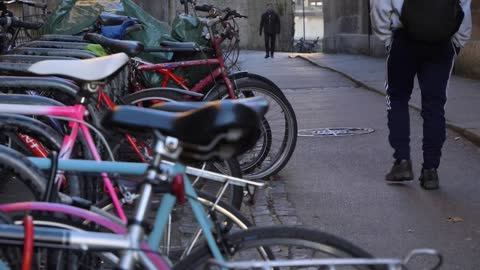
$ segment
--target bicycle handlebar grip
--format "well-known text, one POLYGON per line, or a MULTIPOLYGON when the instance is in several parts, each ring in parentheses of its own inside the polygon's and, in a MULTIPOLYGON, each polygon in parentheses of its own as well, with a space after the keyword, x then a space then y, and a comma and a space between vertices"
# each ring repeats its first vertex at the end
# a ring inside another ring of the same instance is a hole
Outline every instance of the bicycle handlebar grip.
POLYGON ((12 18, 12 22, 11 25, 12 27, 16 27, 28 29, 33 30, 37 30, 42 27, 43 23, 37 22, 27 22, 12 18))
POLYGON ((208 12, 214 7, 211 5, 207 5, 206 4, 199 6, 195 6, 195 10, 197 11, 208 12))
POLYGON ((104 42, 104 37, 102 35, 94 33, 86 33, 84 36, 84 40, 88 41, 95 44, 100 44, 104 42))

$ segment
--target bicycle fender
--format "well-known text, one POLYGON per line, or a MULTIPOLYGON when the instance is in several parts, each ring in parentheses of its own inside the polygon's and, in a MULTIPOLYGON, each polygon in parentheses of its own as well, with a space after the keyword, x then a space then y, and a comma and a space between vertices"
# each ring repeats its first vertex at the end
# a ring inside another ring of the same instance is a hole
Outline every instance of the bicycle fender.
POLYGON ((123 97, 122 100, 129 100, 137 95, 142 92, 148 91, 152 92, 159 91, 173 92, 188 96, 200 98, 203 98, 204 96, 203 94, 191 91, 189 91, 181 89, 164 87, 154 87, 156 88, 151 88, 142 90, 138 92, 132 93, 128 95, 123 97))

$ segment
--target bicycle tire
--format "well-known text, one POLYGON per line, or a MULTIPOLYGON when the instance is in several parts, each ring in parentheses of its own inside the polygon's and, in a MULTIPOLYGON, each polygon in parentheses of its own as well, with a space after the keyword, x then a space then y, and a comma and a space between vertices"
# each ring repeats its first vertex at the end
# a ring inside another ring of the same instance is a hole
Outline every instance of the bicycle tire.
MULTIPOLYGON (((36 139, 38 141, 48 150, 53 151, 60 151, 64 139, 52 128, 41 121, 21 115, 0 115, 0 132, 3 136, 15 140, 16 134, 20 133, 36 139)), ((88 194, 87 190, 82 192, 84 188, 77 174, 68 174, 68 195, 81 197, 84 194, 88 194)), ((25 148, 22 143, 17 143, 14 149, 18 151, 19 146, 23 151, 19 152, 28 156, 32 154, 30 150, 25 148)))
MULTIPOLYGON (((131 95, 126 96, 123 100, 125 104, 130 104, 134 105, 144 103, 142 102, 157 100, 162 100, 167 102, 184 101, 185 99, 185 94, 169 91, 155 90, 153 91, 137 92, 131 95)), ((230 194, 231 198, 229 203, 233 205, 235 208, 240 209, 242 204, 243 199, 243 195, 244 189, 238 186, 232 186, 230 194)), ((243 176, 241 168, 236 159, 232 158, 233 159, 226 160, 225 162, 228 169, 225 173, 238 178, 242 178, 243 176)), ((217 166, 213 165, 214 168, 218 168, 218 164, 217 166)), ((210 164, 216 164, 214 163, 208 163, 210 164)))
MULTIPOLYGON (((265 159, 258 159, 263 162, 257 165, 256 171, 244 170, 244 178, 249 179, 260 179, 269 177, 278 173, 289 161, 295 149, 298 129, 295 113, 290 103, 281 90, 253 77, 248 77, 234 80, 235 91, 238 97, 251 97, 259 94, 269 98, 271 100, 270 113, 272 108, 272 101, 279 107, 284 115, 285 121, 283 132, 284 132, 282 142, 277 154, 273 157, 268 166, 262 168, 261 166, 265 163, 265 159)), ((221 85, 210 92, 204 99, 208 101, 229 98, 228 90, 225 85, 221 85)), ((271 131, 272 124, 268 117, 270 116, 268 112, 265 118, 269 123, 271 131)), ((277 147, 270 146, 269 151, 271 151, 277 147)), ((242 156, 238 158, 242 161, 242 156)))
MULTIPOLYGON (((94 258, 95 255, 101 258, 101 255, 97 255, 98 252, 74 250, 58 248, 36 248, 33 255, 35 259, 32 262, 32 269, 58 269, 81 270, 94 269, 106 269, 104 268, 99 268, 100 262, 100 258, 94 258)), ((71 218, 65 215, 57 215, 39 212, 32 212, 34 227, 44 227, 62 229, 77 231, 92 231, 92 226, 84 225, 76 218, 71 218)), ((21 254, 21 247, 10 246, 4 247, 0 246, 0 261, 3 259, 9 267, 14 267, 11 269, 21 269, 21 256, 14 254, 21 254)), ((23 221, 22 215, 10 217, 11 224, 22 225, 23 221)), ((102 232, 111 232, 104 228, 102 232)), ((115 266, 111 261, 110 263, 111 268, 115 266)), ((112 269, 108 267, 107 269, 112 269)))
MULTIPOLYGON (((362 249, 343 239, 320 231, 299 227, 291 227, 277 226, 275 227, 258 227, 228 235, 226 239, 230 254, 239 256, 238 252, 250 249, 260 250, 267 249, 272 252, 266 259, 270 260, 281 259, 285 256, 290 259, 293 253, 301 251, 300 247, 312 249, 323 252, 331 258, 373 258, 370 254, 362 249), (269 246, 279 247, 284 245, 294 246, 298 249, 287 250, 287 254, 283 254, 285 250, 270 249, 269 246)), ((202 269, 213 257, 207 245, 198 248, 187 257, 174 266, 173 270, 194 269, 202 269)), ((380 267, 370 267, 366 266, 359 269, 378 270, 380 267)), ((253 260, 243 258, 241 260, 253 260)))
POLYGON ((21 182, 32 194, 34 200, 40 200, 43 198, 46 188, 47 181, 40 169, 24 156, 18 152, 2 145, 0 145, 0 170, 2 177, 2 190, 4 185, 6 185, 5 181, 10 178, 13 178, 17 181, 21 182), (4 177, 5 174, 9 177, 4 177))

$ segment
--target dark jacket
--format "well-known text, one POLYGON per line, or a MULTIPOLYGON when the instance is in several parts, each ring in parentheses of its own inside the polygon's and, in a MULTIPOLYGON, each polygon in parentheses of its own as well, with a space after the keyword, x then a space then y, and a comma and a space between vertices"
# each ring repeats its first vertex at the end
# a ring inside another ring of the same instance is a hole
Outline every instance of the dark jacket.
POLYGON ((273 11, 268 11, 263 14, 262 14, 260 26, 260 34, 262 34, 262 29, 265 34, 279 34, 280 32, 280 19, 278 15, 278 14, 273 11))

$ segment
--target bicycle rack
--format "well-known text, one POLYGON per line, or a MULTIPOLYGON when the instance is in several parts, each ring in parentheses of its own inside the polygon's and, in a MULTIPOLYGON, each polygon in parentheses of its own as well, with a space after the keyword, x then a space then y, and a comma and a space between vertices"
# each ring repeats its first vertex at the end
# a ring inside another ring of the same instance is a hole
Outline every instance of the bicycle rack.
POLYGON ((364 259, 360 258, 342 259, 323 259, 301 260, 285 260, 263 261, 255 261, 229 262, 223 263, 213 260, 209 261, 211 266, 217 266, 222 269, 257 269, 268 270, 277 267, 302 267, 325 266, 329 270, 335 270, 339 267, 352 266, 384 266, 389 270, 408 270, 407 265, 413 258, 421 256, 427 256, 436 257, 438 260, 435 266, 434 266, 428 270, 435 270, 439 269, 443 262, 443 257, 438 251, 431 249, 415 249, 408 254, 404 259, 364 259))

